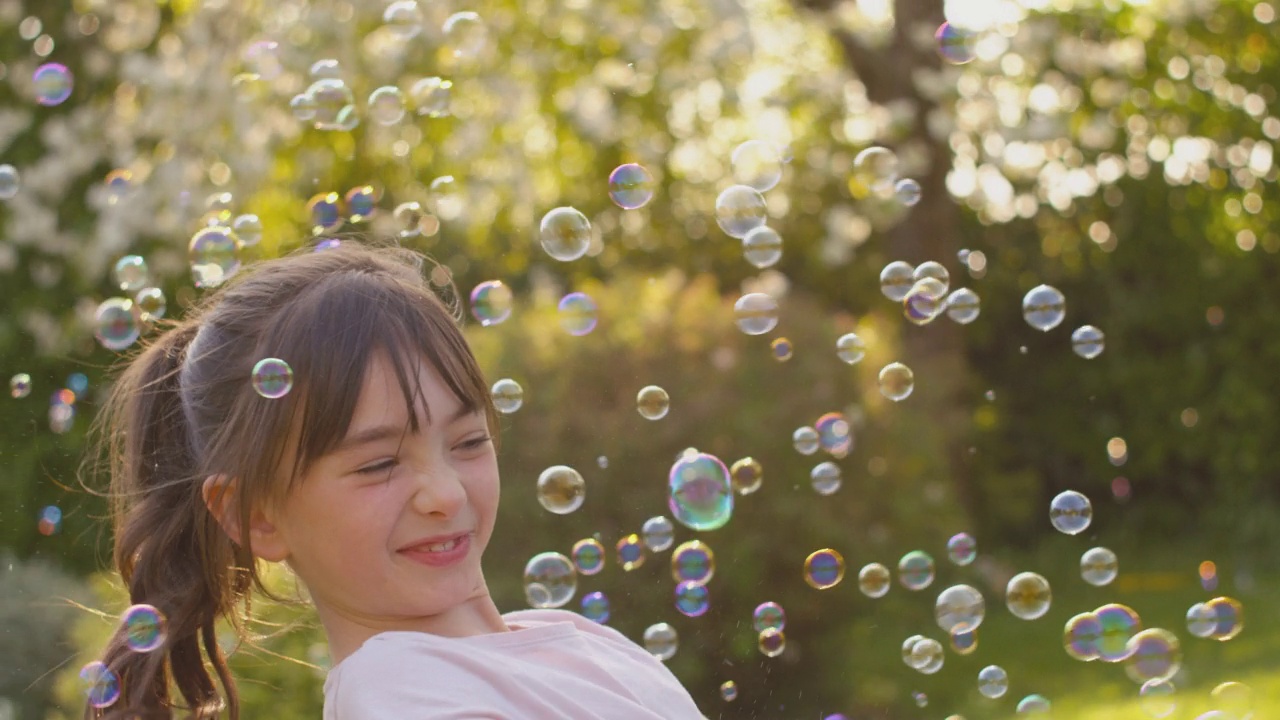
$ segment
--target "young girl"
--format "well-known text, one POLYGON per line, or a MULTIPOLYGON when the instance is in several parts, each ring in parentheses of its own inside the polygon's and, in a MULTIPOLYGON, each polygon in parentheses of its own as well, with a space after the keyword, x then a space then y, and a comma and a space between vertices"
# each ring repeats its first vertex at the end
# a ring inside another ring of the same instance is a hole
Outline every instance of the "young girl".
POLYGON ((480 561, 497 517, 499 481, 495 450, 497 423, 487 385, 454 317, 423 279, 423 256, 397 248, 367 248, 348 241, 335 248, 262 262, 243 270, 139 354, 123 371, 98 422, 110 463, 115 533, 114 560, 135 604, 154 605, 165 616, 167 637, 153 653, 133 652, 121 627, 102 660, 118 676, 121 698, 104 710, 86 708, 86 718, 173 718, 175 708, 188 708, 192 718, 240 717, 237 690, 215 636, 215 620, 225 616, 240 630, 236 608, 260 582, 256 561, 285 562, 304 584, 324 627, 333 663, 325 683, 324 720, 388 720, 504 718, 594 718, 664 720, 702 717, 689 695, 661 662, 617 632, 564 610, 527 610, 500 615, 486 585, 480 561), (294 373, 292 391, 273 399, 254 390, 253 368, 261 358, 283 359, 294 373), (169 697, 172 683, 183 701, 169 697))

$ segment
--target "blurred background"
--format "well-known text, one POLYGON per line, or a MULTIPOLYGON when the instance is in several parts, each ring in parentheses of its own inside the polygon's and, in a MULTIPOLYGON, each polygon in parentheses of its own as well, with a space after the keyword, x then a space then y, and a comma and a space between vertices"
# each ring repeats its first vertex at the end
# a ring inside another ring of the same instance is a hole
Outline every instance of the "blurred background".
MULTIPOLYGON (((0 373, 12 379, 0 424, 0 720, 75 718, 84 702, 78 670, 98 655, 127 601, 111 571, 106 503, 77 480, 88 428, 116 362, 149 338, 149 314, 174 316, 236 267, 349 231, 392 236, 442 263, 432 280, 467 310, 467 332, 491 382, 510 377, 524 388, 523 407, 503 419, 501 518, 485 559, 490 587, 503 611, 527 607, 522 571, 530 557, 595 536, 607 551, 604 571, 579 577, 568 610, 596 590, 610 599, 609 624, 640 643, 647 626, 669 622, 680 638, 669 664, 709 718, 993 718, 1013 716, 1025 696, 1043 695, 1057 717, 1263 717, 1280 706, 1280 458, 1272 445, 1280 436, 1280 205, 1275 158, 1280 57, 1274 0, 631 0, 386 2, 382 0, 0 0, 0 373), (690 618, 675 607, 669 549, 624 572, 614 545, 668 510, 668 471, 690 446, 731 464, 750 456, 764 469, 760 489, 738 497, 729 523, 702 533, 676 523, 675 543, 699 538, 716 553, 706 613, 690 618), (1168 700, 1140 702, 1133 664, 1077 661, 1063 647, 1068 619, 1119 602, 1180 640, 1168 700), (981 308, 940 305, 920 324, 909 322, 881 273, 892 262, 941 264, 950 287, 973 290, 981 308), (986 596, 986 617, 970 654, 959 653, 933 616, 939 591, 963 582, 986 596), (559 262, 539 242, 543 215, 568 205, 591 222, 583 257, 559 262), (573 466, 586 480, 583 506, 561 516, 538 503, 536 480, 551 465, 573 466), (1006 609, 1006 582, 1029 570, 1053 586, 1049 609, 1031 622, 1006 609), (849 424, 852 450, 806 454, 792 434, 834 411, 849 424), (610 174, 623 163, 639 163, 652 179, 652 200, 631 210, 611 200, 610 174), (1187 611, 1221 595, 1242 603, 1246 621, 1198 638, 1187 611), (1066 319, 1044 332, 1023 315, 1023 296, 1042 283, 1062 291, 1066 319), (781 237, 781 259, 751 255, 720 221, 762 220, 781 237), (1092 499, 1092 524, 1071 536, 1050 523, 1050 501, 1068 489, 1092 499), (785 648, 773 658, 761 651, 752 610, 770 600, 786 609, 785 648), (733 305, 746 292, 776 299, 777 324, 760 335, 742 331, 733 305), (482 325, 471 290, 500 279, 514 294, 509 320, 482 325), (827 547, 843 555, 846 579, 822 591, 805 582, 805 557, 827 547), (599 308, 589 334, 565 332, 556 303, 569 292, 586 292, 599 308), (904 641, 919 633, 945 647, 945 666, 927 674, 904 662, 904 641), (1120 573, 1102 587, 1081 578, 1081 553, 1098 546, 1115 551, 1120 573), (915 389, 898 403, 881 391, 880 369, 897 361, 912 368, 915 389), (928 588, 906 589, 898 559, 915 550, 934 558, 928 588), (875 599, 859 588, 858 570, 875 561, 892 570, 892 589, 875 599), (670 412, 656 421, 637 413, 637 391, 651 384, 667 391, 670 412), (986 698, 977 676, 989 664, 1008 671, 1007 694, 986 698), (840 488, 819 495, 810 474, 824 460, 839 468, 840 488), (957 565, 947 543, 960 532, 976 541, 976 561, 957 565), (837 355, 837 338, 860 337, 866 355, 852 365, 837 355), (720 195, 737 183, 763 191, 736 205, 720 195), (189 248, 194 233, 212 226, 222 245, 189 248), (854 160, 870 146, 891 149, 882 166, 854 160), (1072 342, 1075 329, 1098 327, 1105 341, 1072 342)), ((321 630, 304 607, 257 602, 253 636, 232 657, 248 718, 317 718, 328 660, 321 630)), ((270 582, 291 593, 292 578, 273 567, 270 582)))

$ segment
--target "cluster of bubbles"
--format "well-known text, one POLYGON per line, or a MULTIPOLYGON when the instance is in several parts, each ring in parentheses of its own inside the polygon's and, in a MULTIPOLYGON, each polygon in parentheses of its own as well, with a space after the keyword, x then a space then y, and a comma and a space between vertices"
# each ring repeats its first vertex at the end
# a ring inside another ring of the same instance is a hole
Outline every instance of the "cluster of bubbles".
MULTIPOLYGON (((121 616, 119 633, 123 636, 124 646, 131 652, 143 654, 155 652, 163 648, 167 638, 167 624, 165 616, 156 607, 146 604, 136 604, 127 608, 121 616)), ((91 661, 83 666, 79 673, 81 686, 91 706, 100 709, 112 706, 119 700, 121 693, 120 679, 115 671, 101 661, 91 661)))
MULTIPOLYGON (((63 434, 69 431, 73 425, 77 410, 77 403, 87 392, 89 384, 87 376, 82 373, 76 372, 68 376, 65 386, 51 393, 48 420, 50 430, 56 434, 63 434)), ((12 375, 9 382, 10 396, 14 399, 23 399, 29 396, 33 388, 33 380, 29 373, 20 372, 12 375)), ((48 523, 44 522, 51 513, 42 512, 40 528, 42 534, 51 535, 60 527, 61 513, 57 511, 57 519, 48 523)))

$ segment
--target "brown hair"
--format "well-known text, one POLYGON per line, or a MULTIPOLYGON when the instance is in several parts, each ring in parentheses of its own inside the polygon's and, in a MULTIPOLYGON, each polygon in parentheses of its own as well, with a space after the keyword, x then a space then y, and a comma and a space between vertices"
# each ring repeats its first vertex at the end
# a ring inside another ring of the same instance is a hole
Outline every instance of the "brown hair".
MULTIPOLYGON (((252 586, 278 601, 262 584, 249 548, 247 531, 251 509, 283 499, 312 462, 327 453, 347 432, 371 354, 378 348, 389 352, 408 408, 419 390, 413 368, 424 355, 467 408, 485 412, 495 438, 498 424, 488 388, 460 328, 460 314, 446 306, 422 275, 426 257, 396 247, 367 247, 347 239, 337 247, 316 252, 309 248, 247 267, 177 321, 126 364, 93 428, 98 435, 98 457, 109 467, 115 565, 129 591, 130 603, 153 605, 165 615, 166 640, 150 654, 131 651, 123 626, 115 631, 101 659, 118 677, 121 698, 105 710, 86 707, 85 718, 173 718, 175 709, 188 709, 192 718, 213 718, 225 706, 233 720, 239 719, 239 694, 215 635, 215 620, 225 616, 242 636, 244 629, 235 610, 242 600, 247 617, 252 586), (234 510, 240 519, 241 536, 235 544, 209 510, 202 493, 204 479, 220 473, 237 480, 234 510), (250 382, 255 362, 268 357, 284 359, 294 370, 295 384, 289 395, 273 400, 257 395, 250 382), (299 438, 292 476, 280 477, 286 437, 293 430, 299 438), (225 703, 201 653, 205 655, 225 690, 225 703), (186 705, 170 700, 170 682, 177 687, 186 705)), ((417 413, 409 412, 410 422, 417 431, 417 413)))

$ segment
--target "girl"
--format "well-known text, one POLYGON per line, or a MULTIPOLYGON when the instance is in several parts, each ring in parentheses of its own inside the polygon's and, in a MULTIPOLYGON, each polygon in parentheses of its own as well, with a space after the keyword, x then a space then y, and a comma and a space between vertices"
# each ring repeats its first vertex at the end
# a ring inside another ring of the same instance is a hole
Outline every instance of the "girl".
POLYGON ((324 720, 387 720, 505 718, 595 718, 663 720, 701 717, 691 697, 661 662, 617 632, 567 611, 527 610, 500 615, 486 585, 480 562, 495 522, 500 488, 495 450, 498 423, 486 383, 454 317, 422 278, 423 256, 397 248, 366 248, 347 241, 334 248, 254 264, 209 296, 126 366, 97 422, 111 471, 115 561, 134 603, 154 605, 166 616, 167 640, 153 653, 132 652, 121 627, 110 642, 102 661, 118 676, 122 696, 104 711, 87 707, 86 718, 174 718, 174 708, 186 707, 193 718, 214 718, 222 708, 239 720, 238 692, 215 636, 215 620, 225 616, 241 631, 235 607, 257 585, 256 561, 285 562, 306 587, 326 633, 333 663, 325 683, 324 720), (292 391, 274 400, 257 393, 250 378, 262 358, 282 358, 295 373, 292 391), (186 703, 170 699, 171 682, 186 703))

